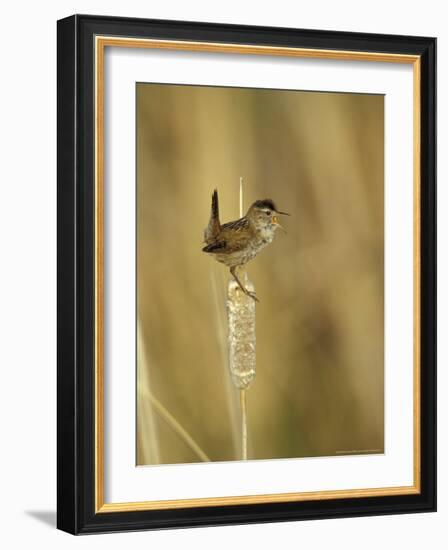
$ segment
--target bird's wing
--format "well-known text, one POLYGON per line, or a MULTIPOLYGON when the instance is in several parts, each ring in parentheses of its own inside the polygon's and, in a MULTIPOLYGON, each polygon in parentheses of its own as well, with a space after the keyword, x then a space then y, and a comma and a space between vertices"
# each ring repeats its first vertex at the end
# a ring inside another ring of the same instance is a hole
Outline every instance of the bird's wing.
POLYGON ((249 220, 245 217, 239 219, 234 221, 228 222, 222 225, 222 230, 225 231, 239 232, 246 231, 250 229, 250 225, 249 220))
POLYGON ((224 241, 216 241, 218 242, 211 243, 202 248, 202 251, 208 253, 226 253, 226 242, 224 241))
POLYGON ((216 240, 203 248, 203 252, 223 254, 237 252, 247 247, 253 237, 253 233, 249 221, 245 218, 241 218, 241 219, 227 223, 221 226, 221 230, 216 240))

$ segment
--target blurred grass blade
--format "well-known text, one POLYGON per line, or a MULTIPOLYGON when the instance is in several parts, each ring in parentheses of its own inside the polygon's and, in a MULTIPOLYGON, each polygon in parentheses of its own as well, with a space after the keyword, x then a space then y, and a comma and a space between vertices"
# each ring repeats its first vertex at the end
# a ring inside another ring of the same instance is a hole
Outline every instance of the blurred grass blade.
MULTIPOLYGON (((147 400, 142 399, 138 399, 137 404, 137 411, 138 417, 137 428, 137 437, 139 443, 137 449, 137 464, 160 464, 161 462, 156 420, 154 417, 153 410, 147 400)), ((151 383, 150 385, 149 366, 147 360, 147 355, 140 320, 138 318, 137 323, 137 389, 146 388, 150 393, 151 383)))
POLYGON ((197 455, 203 462, 210 462, 211 460, 175 417, 165 408, 155 396, 148 392, 142 392, 142 395, 150 400, 154 408, 158 413, 179 436, 197 455))

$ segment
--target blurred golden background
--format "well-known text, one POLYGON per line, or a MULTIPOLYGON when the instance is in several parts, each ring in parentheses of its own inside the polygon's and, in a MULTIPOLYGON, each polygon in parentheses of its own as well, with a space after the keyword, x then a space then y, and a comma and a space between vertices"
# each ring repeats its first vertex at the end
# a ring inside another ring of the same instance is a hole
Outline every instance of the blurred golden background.
POLYGON ((204 228, 208 222, 212 189, 219 189, 221 223, 239 218, 239 176, 243 176, 245 211, 255 199, 272 198, 279 209, 290 212, 292 217, 281 219, 288 233, 277 232, 274 242, 248 264, 248 274, 261 301, 256 307, 257 347, 257 374, 247 393, 249 459, 323 456, 384 451, 383 302, 383 233, 384 96, 372 95, 168 85, 138 83, 137 94, 137 464, 238 460, 240 432, 238 392, 232 385, 227 365, 225 297, 230 272, 201 251, 204 228))

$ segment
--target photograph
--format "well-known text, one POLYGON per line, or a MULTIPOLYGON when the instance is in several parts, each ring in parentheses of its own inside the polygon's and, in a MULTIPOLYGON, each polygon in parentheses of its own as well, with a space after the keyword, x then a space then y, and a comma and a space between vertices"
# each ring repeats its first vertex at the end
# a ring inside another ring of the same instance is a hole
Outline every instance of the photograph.
POLYGON ((384 418, 384 149, 384 95, 316 90, 310 91, 136 82, 136 104, 136 466, 152 465, 383 454, 385 450, 384 418))

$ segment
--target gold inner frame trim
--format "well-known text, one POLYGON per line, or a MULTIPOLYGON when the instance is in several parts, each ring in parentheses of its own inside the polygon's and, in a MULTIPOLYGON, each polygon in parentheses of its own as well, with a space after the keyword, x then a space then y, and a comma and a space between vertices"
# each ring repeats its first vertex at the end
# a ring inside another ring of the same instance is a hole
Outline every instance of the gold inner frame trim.
POLYGON ((420 137, 420 89, 421 83, 420 56, 410 55, 334 50, 312 49, 204 42, 127 38, 111 36, 96 36, 94 45, 95 63, 95 321, 95 462, 95 513, 121 512, 232 505, 306 501, 419 494, 421 489, 421 464, 420 449, 421 437, 420 414, 420 313, 421 309, 420 268, 421 227, 420 222, 420 161, 421 150, 420 137), (413 457, 414 461, 413 476, 413 485, 409 486, 307 492, 201 498, 134 502, 108 503, 104 502, 104 56, 106 47, 143 48, 169 50, 296 57, 335 60, 366 61, 413 64, 413 70, 413 276, 414 321, 413 378, 414 385, 413 398, 413 457))

